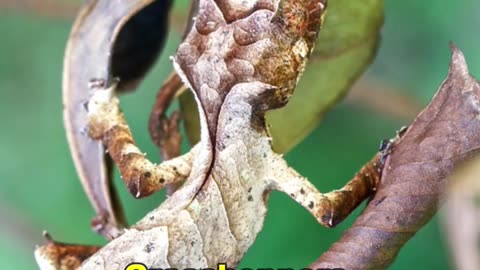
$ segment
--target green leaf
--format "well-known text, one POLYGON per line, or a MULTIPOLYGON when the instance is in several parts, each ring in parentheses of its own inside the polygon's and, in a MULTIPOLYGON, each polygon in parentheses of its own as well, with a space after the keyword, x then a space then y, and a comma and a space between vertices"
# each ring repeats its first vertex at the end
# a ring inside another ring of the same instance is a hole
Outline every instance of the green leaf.
MULTIPOLYGON (((274 149, 278 152, 287 152, 304 139, 318 124, 326 112, 341 99, 356 80, 365 70, 371 62, 378 46, 380 35, 380 29, 383 23, 383 0, 368 0, 362 1, 340 0, 330 0, 324 25, 321 31, 314 51, 303 75, 292 98, 286 107, 267 113, 267 119, 273 139, 274 149)), ((199 131, 198 114, 195 102, 192 95, 188 93, 180 97, 181 110, 185 119, 185 126, 189 140, 193 143, 199 140, 199 131)))

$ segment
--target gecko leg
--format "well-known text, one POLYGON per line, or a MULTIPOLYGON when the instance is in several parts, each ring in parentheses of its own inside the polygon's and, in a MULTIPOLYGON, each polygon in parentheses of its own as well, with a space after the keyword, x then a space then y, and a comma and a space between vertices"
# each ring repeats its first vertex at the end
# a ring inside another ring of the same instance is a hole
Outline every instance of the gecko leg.
POLYGON ((375 192, 377 185, 380 181, 382 170, 382 166, 380 160, 382 155, 378 154, 369 162, 342 188, 328 193, 320 193, 309 181, 287 165, 287 163, 279 156, 275 163, 276 167, 274 171, 273 182, 273 189, 281 191, 285 193, 309 211, 323 226, 330 227, 334 227, 344 219, 361 203, 375 192))
MULTIPOLYGON (((181 118, 179 110, 174 112, 169 118, 166 114, 166 110, 168 109, 175 98, 181 91, 185 89, 181 80, 177 74, 174 71, 168 78, 162 86, 159 91, 149 119, 149 129, 150 135, 153 141, 157 146, 162 160, 168 160, 176 157, 180 155, 180 149, 182 140, 179 128, 179 123, 181 118)), ((168 197, 172 194, 181 186, 182 182, 177 182, 166 185, 166 189, 168 197)))
POLYGON ((186 178, 190 173, 194 155, 195 147, 188 153, 157 165, 150 162, 135 144, 132 135, 124 117, 119 108, 119 101, 115 94, 115 84, 108 89, 98 88, 94 92, 88 104, 89 131, 92 138, 102 140, 114 162, 119 168, 123 180, 125 184, 134 197, 138 198, 147 196, 161 189, 166 185, 180 181, 186 178))

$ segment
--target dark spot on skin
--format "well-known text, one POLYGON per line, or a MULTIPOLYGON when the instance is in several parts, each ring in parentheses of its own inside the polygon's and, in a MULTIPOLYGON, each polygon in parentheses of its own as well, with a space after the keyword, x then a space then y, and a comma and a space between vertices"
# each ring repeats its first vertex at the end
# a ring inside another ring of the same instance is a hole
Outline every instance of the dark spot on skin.
POLYGON ((84 110, 88 112, 88 101, 84 101, 86 102, 82 102, 82 106, 84 109, 84 110))
POLYGON ((195 243, 195 241, 191 241, 191 246, 193 247, 195 243))
POLYGON ((251 192, 252 191, 252 187, 249 187, 248 192, 251 192))
POLYGON ((266 152, 265 154, 264 152, 263 157, 266 158, 267 156, 266 152))
POLYGON ((151 173, 149 172, 145 172, 143 176, 145 177, 143 178, 150 178, 151 177, 151 173))
POLYGON ((151 243, 149 243, 144 247, 144 251, 148 253, 150 253, 154 248, 154 244, 150 242, 151 243))
POLYGON ((331 219, 331 214, 329 213, 330 214, 323 215, 321 218, 322 223, 328 226, 329 226, 329 223, 331 219))
POLYGON ((390 143, 391 144, 389 140, 385 139, 384 139, 382 140, 381 140, 378 151, 381 152, 385 150, 389 147, 390 147, 390 143))
MULTIPOLYGON (((203 201, 205 198, 206 197, 205 194, 201 188, 198 192, 196 197, 199 202, 203 201)), ((207 209, 204 210, 208 212, 208 207, 207 209)))
POLYGON ((232 121, 232 118, 230 117, 229 116, 228 121, 232 121))
POLYGON ((376 207, 377 206, 383 202, 386 198, 385 195, 384 197, 377 199, 379 200, 374 200, 373 203, 376 207))
POLYGON ((91 78, 93 79, 90 79, 88 85, 90 89, 97 89, 104 88, 106 83, 104 79, 95 78, 91 78))
POLYGON ((289 195, 294 198, 296 196, 294 195, 296 194, 292 193, 289 195))
POLYGON ((313 209, 314 205, 313 201, 310 201, 308 205, 309 208, 312 209, 313 209))
POLYGON ((137 197, 138 192, 139 194, 139 190, 138 183, 135 181, 131 181, 128 185, 129 192, 135 197, 137 197))
POLYGON ((177 167, 175 166, 173 166, 172 168, 176 174, 177 173, 178 173, 177 167))
POLYGON ((300 190, 301 195, 302 194, 305 194, 305 192, 303 188, 300 190))
POLYGON ((149 218, 152 222, 154 220, 154 216, 150 216, 149 218))
POLYGON ((338 215, 334 215, 332 219, 332 225, 329 227, 334 227, 340 223, 343 219, 342 217, 338 215))
POLYGON ((229 139, 230 139, 230 135, 226 135, 226 138, 229 139))
POLYGON ((250 194, 248 197, 248 201, 253 201, 253 198, 250 194))
POLYGON ((89 257, 89 255, 83 254, 76 254, 76 259, 78 262, 80 264, 89 257))
POLYGON ((160 178, 159 181, 159 183, 163 184, 164 182, 165 184, 165 179, 164 178, 160 178))

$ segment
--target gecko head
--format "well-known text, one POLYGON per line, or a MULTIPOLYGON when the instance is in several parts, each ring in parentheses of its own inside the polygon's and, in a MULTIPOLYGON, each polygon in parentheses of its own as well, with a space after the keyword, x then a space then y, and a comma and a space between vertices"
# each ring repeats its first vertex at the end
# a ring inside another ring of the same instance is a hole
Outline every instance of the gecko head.
POLYGON ((205 111, 208 122, 214 123, 224 100, 234 86, 245 83, 257 82, 271 86, 269 91, 263 91, 259 99, 253 100, 269 110, 281 107, 287 104, 304 69, 308 58, 313 49, 326 7, 326 0, 308 0, 288 1, 284 0, 276 1, 272 0, 250 1, 224 1, 201 1, 194 25, 178 49, 174 59, 175 68, 182 79, 194 92, 200 104, 205 111))

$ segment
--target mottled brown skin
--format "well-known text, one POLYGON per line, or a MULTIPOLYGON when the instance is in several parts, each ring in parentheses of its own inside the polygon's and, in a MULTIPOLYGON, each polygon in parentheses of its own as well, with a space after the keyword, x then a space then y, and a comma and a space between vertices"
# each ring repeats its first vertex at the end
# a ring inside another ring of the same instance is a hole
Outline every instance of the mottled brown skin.
POLYGON ((43 253, 45 258, 53 259, 52 263, 56 268, 60 270, 77 269, 82 263, 82 262, 100 249, 100 247, 94 246, 89 246, 73 245, 61 243, 53 241, 49 234, 45 233, 44 235, 48 243, 40 248, 41 252, 43 253))
POLYGON ((121 172, 123 181, 135 197, 147 196, 169 184, 188 178, 185 184, 157 208, 136 224, 123 235, 115 239, 88 259, 80 269, 88 269, 100 265, 106 270, 140 260, 149 267, 172 267, 181 269, 189 267, 215 267, 219 262, 236 267, 262 228, 267 209, 266 204, 270 191, 277 190, 284 192, 310 212, 323 226, 332 227, 342 220, 359 204, 374 192, 381 169, 378 155, 368 164, 341 190, 322 194, 308 181, 288 166, 283 157, 273 151, 264 117, 265 111, 286 105, 311 53, 326 7, 325 0, 309 1, 277 1, 199 0, 198 13, 191 30, 173 58, 176 71, 183 81, 196 94, 201 122, 201 142, 188 153, 158 165, 151 163, 135 145, 131 133, 119 108, 118 99, 114 96, 115 86, 95 91, 89 103, 90 134, 93 138, 102 140, 121 172))
POLYGON ((175 59, 192 89, 199 98, 202 108, 207 112, 206 116, 210 133, 214 141, 218 114, 223 100, 234 85, 247 82, 261 82, 272 86, 271 91, 262 95, 256 102, 263 102, 262 111, 273 109, 285 105, 292 93, 299 77, 303 71, 306 60, 314 45, 323 16, 324 9, 318 5, 319 1, 279 1, 277 8, 275 1, 256 1, 251 8, 237 9, 227 1, 200 1, 199 9, 205 11, 200 13, 192 30, 178 49, 175 59), (293 49, 299 41, 304 41, 304 55, 298 53, 293 49), (215 77, 221 75, 221 78, 216 85, 212 85, 215 77), (210 35, 220 29, 227 33, 217 35, 210 35), (224 67, 220 67, 215 61, 224 61, 224 67), (269 42, 263 46, 262 42, 269 42), (217 95, 213 99, 210 95, 217 95))

